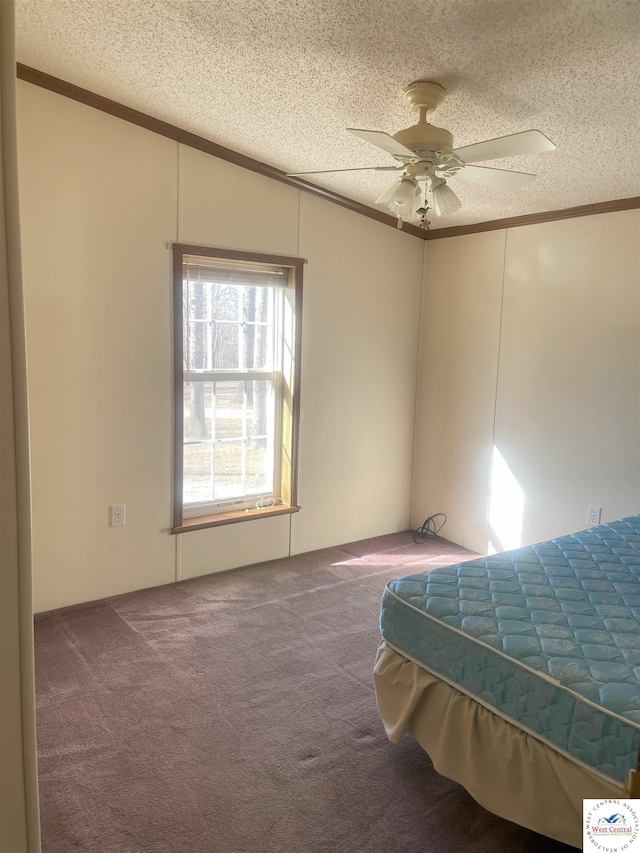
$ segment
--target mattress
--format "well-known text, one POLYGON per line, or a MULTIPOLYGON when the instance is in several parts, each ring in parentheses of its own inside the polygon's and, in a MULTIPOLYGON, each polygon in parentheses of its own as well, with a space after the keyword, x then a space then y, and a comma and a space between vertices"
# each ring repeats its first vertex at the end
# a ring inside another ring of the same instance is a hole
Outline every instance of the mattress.
POLYGON ((387 644, 552 748, 606 778, 623 784, 629 770, 635 766, 640 738, 640 514, 532 546, 400 578, 389 583, 384 591, 381 614, 381 633, 387 644))

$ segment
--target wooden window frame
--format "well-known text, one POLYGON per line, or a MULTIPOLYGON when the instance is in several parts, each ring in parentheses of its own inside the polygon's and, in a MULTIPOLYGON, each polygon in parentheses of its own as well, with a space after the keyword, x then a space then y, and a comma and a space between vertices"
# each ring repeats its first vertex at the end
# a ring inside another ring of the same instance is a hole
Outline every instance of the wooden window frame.
POLYGON ((174 453, 173 482, 174 504, 172 534, 247 521, 253 519, 294 513, 300 510, 297 501, 300 407, 301 341, 303 278, 304 258, 240 251, 178 243, 173 245, 173 286, 174 294, 173 313, 174 379, 174 453), (199 256, 216 260, 246 262, 291 268, 294 279, 294 302, 295 324, 293 391, 291 406, 291 500, 289 504, 227 512, 222 511, 210 514, 185 518, 183 504, 184 434, 183 396, 184 390, 183 347, 183 262, 185 256, 199 256))

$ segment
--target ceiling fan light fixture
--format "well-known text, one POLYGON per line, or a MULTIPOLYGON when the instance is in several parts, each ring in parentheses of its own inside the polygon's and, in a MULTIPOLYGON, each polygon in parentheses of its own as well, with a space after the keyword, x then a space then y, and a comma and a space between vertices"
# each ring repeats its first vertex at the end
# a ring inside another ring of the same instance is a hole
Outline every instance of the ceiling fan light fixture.
POLYGON ((392 214, 403 219, 409 219, 413 214, 420 200, 420 191, 417 181, 409 177, 405 176, 396 182, 376 200, 376 204, 386 205, 392 214))
POLYGON ((449 215, 457 211, 462 207, 462 203, 453 190, 443 181, 435 186, 432 193, 434 209, 436 216, 441 217, 449 215))

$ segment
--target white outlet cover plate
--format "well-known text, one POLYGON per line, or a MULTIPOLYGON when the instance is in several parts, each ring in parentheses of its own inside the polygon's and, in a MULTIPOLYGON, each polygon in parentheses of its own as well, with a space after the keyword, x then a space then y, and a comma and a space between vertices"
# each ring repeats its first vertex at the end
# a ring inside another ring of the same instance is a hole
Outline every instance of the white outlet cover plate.
POLYGON ((601 507, 589 505, 588 508, 588 526, 594 526, 600 524, 601 518, 601 507))
POLYGON ((110 523, 112 527, 125 526, 125 505, 112 505, 110 508, 110 523))

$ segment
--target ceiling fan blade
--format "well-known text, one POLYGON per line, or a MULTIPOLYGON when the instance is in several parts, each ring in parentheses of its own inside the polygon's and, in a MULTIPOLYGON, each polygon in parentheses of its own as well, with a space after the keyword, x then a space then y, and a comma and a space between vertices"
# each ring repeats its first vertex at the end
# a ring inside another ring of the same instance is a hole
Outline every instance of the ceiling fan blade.
POLYGON ((530 183, 536 176, 535 174, 518 172, 487 167, 483 167, 472 165, 468 165, 450 178, 458 179, 485 186, 499 188, 509 190, 516 190, 530 183))
POLYGON ((287 173, 288 177, 323 174, 358 171, 394 171, 403 169, 405 165, 399 165, 397 166, 362 167, 359 167, 342 169, 320 170, 295 173, 287 173))
POLYGON ((390 135, 381 131, 347 128, 347 131, 357 136, 391 154, 392 156, 406 160, 409 159, 416 159, 415 153, 397 141, 390 135))
POLYGON ((468 164, 483 161, 523 155, 530 155, 555 150, 556 146, 540 130, 530 130, 481 142, 455 149, 452 153, 468 164))

